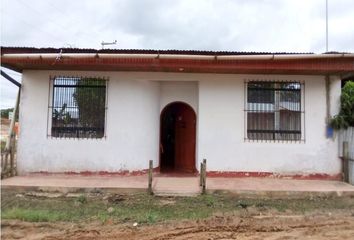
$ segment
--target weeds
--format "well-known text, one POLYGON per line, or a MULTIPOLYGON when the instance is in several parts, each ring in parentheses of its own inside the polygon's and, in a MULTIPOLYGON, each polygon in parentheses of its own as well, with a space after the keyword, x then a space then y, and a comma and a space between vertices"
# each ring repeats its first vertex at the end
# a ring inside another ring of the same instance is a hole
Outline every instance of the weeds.
POLYGON ((203 200, 205 201, 206 206, 210 207, 214 207, 216 203, 216 200, 214 196, 212 195, 204 195, 203 194, 204 198, 203 200))
POLYGON ((77 200, 79 203, 83 204, 87 203, 87 199, 85 195, 80 195, 77 200))
POLYGON ((17 208, 13 208, 6 211, 2 212, 2 218, 5 219, 17 219, 30 222, 51 222, 65 220, 66 216, 63 214, 56 212, 52 212, 49 210, 36 210, 17 208))
POLYGON ((354 211, 354 203, 353 199, 344 198, 324 199, 281 200, 267 199, 240 199, 234 196, 223 194, 213 194, 194 197, 182 197, 170 199, 157 197, 146 194, 140 194, 130 195, 124 198, 126 200, 108 201, 98 197, 89 197, 86 195, 81 195, 75 199, 63 197, 53 199, 49 198, 39 198, 26 196, 22 197, 16 197, 16 193, 9 193, 2 190, 2 204, 1 208, 2 214, 1 219, 16 219, 33 222, 42 222, 71 221, 76 222, 97 220, 103 222, 111 221, 118 222, 135 222, 139 223, 152 224, 169 220, 192 219, 201 219, 209 217, 217 213, 236 213, 252 207, 257 211, 261 212, 273 209, 279 212, 290 211, 297 213, 302 213, 310 211, 331 211, 334 209, 345 209, 348 211, 354 211), (169 201, 169 204, 160 204, 164 201, 169 201))
POLYGON ((155 212, 148 212, 146 216, 146 219, 147 223, 154 223, 156 222, 158 218, 158 214, 155 212))

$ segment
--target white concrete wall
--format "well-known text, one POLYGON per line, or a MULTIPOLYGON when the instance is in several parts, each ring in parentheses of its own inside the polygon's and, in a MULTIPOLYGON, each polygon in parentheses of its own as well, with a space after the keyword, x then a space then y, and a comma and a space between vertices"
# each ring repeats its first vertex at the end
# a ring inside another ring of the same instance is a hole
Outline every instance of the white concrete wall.
POLYGON ((183 102, 188 104, 193 108, 196 113, 198 112, 198 83, 196 82, 177 81, 162 81, 160 84, 160 93, 161 91, 160 98, 160 111, 162 111, 164 107, 170 103, 178 101, 183 102))
MULTIPOLYGON (((130 77, 123 74, 107 73, 80 73, 80 75, 109 77, 108 94, 107 127, 106 127, 107 137, 102 139, 63 139, 47 137, 47 122, 49 75, 55 75, 55 72, 25 71, 23 75, 23 84, 20 111, 21 130, 19 138, 18 157, 18 173, 45 171, 51 172, 82 171, 105 171, 114 172, 126 170, 139 170, 148 168, 148 160, 153 159, 156 167, 158 163, 159 119, 159 83, 130 77)), ((66 76, 77 76, 77 73, 61 72, 60 74, 66 76)))
MULTIPOLYGON (((340 172, 341 165, 339 161, 336 140, 325 138, 326 97, 324 77, 314 76, 275 76, 211 74, 108 72, 86 72, 27 71, 23 72, 23 85, 20 109, 21 128, 18 151, 18 169, 20 173, 44 171, 53 172, 107 171, 112 172, 127 170, 139 170, 148 168, 148 159, 154 159, 154 167, 158 167, 159 155, 159 130, 160 112, 169 102, 182 101, 192 106, 197 114, 197 169, 202 158, 207 158, 209 171, 259 172, 298 173, 319 173, 336 174, 340 172), (306 141, 301 143, 261 142, 248 142, 244 140, 244 83, 246 79, 283 80, 305 81, 305 103, 306 141), (60 139, 47 137, 47 124, 49 75, 76 76, 98 76, 109 77, 108 94, 107 139, 60 139)), ((331 81, 331 101, 337 102, 339 96, 337 91, 340 81, 334 77, 331 81)), ((332 107, 332 113, 336 112, 336 107, 332 107)))
POLYGON ((339 77, 337 76, 331 76, 330 79, 329 90, 330 106, 329 110, 331 111, 329 113, 331 117, 332 117, 338 114, 340 109, 340 104, 341 86, 341 81, 339 77))
MULTIPOLYGON (((212 79, 199 82, 199 160, 205 157, 208 161, 208 169, 215 171, 264 172, 274 172, 284 174, 298 174, 315 173, 338 174, 342 165, 337 155, 338 150, 336 140, 326 138, 326 94, 324 77, 314 76, 239 76, 226 75, 216 80, 212 79), (244 79, 281 80, 305 81, 305 142, 300 143, 294 142, 269 142, 245 141, 244 127, 244 79)), ((337 87, 340 81, 332 82, 333 88, 337 87)), ((336 103, 335 94, 332 94, 332 100, 336 103)))

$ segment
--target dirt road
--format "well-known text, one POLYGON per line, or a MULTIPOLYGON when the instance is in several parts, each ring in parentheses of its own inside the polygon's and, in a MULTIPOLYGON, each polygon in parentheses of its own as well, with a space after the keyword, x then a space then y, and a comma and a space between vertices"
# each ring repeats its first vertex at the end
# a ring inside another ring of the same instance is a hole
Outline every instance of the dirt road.
POLYGON ((14 220, 6 220, 2 221, 2 239, 45 239, 49 240, 68 239, 123 239, 130 240, 134 239, 145 240, 160 240, 175 239, 179 240, 190 239, 265 239, 273 240, 278 239, 353 239, 354 235, 354 217, 352 213, 342 213, 313 214, 309 215, 292 215, 288 214, 276 215, 234 216, 236 215, 224 216, 215 216, 208 219, 195 221, 169 222, 161 224, 149 225, 139 225, 134 227, 132 223, 128 224, 115 224, 109 221, 102 223, 98 222, 92 223, 78 223, 74 224, 66 223, 31 223, 14 220))

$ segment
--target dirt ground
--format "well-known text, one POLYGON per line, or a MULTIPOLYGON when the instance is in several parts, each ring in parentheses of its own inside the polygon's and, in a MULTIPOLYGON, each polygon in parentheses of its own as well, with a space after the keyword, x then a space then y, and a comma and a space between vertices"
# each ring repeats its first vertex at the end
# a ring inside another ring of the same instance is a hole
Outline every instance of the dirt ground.
POLYGON ((148 225, 116 224, 109 221, 102 223, 98 222, 90 223, 75 223, 75 224, 59 222, 53 223, 32 223, 15 220, 2 220, 2 239, 45 239, 49 240, 68 239, 124 239, 128 240, 135 239, 143 240, 192 239, 265 239, 273 240, 278 239, 353 239, 354 233, 354 217, 353 213, 342 211, 324 214, 322 213, 307 215, 297 215, 287 214, 275 215, 271 213, 264 215, 251 215, 246 213, 244 216, 240 215, 222 215, 203 220, 191 221, 168 222, 161 224, 148 225))
POLYGON ((162 240, 175 239, 179 240, 194 239, 257 239, 261 240, 290 239, 354 239, 354 197, 312 197, 301 199, 244 199, 228 194, 203 195, 191 198, 185 197, 160 197, 147 194, 126 195, 106 193, 71 194, 36 192, 2 190, 1 195, 1 239, 21 239, 32 240, 36 239, 57 240, 71 239, 75 240, 86 239, 162 240))

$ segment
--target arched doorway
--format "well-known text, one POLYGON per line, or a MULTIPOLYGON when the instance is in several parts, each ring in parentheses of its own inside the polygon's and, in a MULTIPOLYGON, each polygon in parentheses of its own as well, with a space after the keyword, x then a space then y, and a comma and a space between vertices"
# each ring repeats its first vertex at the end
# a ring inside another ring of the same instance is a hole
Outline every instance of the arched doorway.
POLYGON ((161 113, 160 122, 160 168, 161 172, 175 172, 192 173, 196 171, 195 164, 196 127, 196 115, 193 109, 187 104, 180 102, 175 102, 166 106, 161 113))

